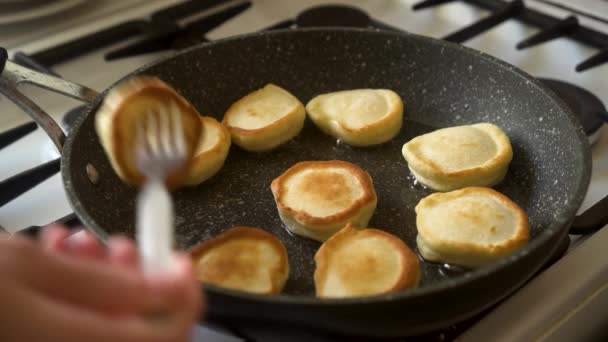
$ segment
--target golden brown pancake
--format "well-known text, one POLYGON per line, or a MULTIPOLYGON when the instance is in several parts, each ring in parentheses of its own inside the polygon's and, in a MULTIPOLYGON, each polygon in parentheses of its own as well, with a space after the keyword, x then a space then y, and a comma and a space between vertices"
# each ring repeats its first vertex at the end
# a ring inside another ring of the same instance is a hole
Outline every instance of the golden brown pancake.
POLYGON ((229 129, 234 143, 244 149, 250 151, 264 151, 272 149, 288 141, 298 135, 302 128, 306 117, 304 106, 297 98, 287 91, 273 84, 268 84, 263 88, 250 93, 233 104, 225 113, 222 123, 229 129))
POLYGON ((396 136, 402 127, 403 115, 403 103, 399 95, 389 89, 358 89, 341 91, 318 95, 307 103, 306 110, 312 121, 324 132, 354 146, 369 146, 383 143, 390 140, 396 136))
POLYGON ((502 194, 490 188, 471 187, 446 193, 435 193, 421 200, 416 207, 418 236, 417 241, 419 251, 426 260, 460 265, 470 267, 477 267, 489 264, 512 253, 528 242, 529 238, 529 227, 527 215, 518 205, 502 194))
POLYGON ((353 297, 375 295, 397 292, 402 290, 416 287, 420 277, 420 269, 419 262, 415 254, 404 242, 395 236, 384 231, 372 228, 360 229, 354 229, 350 224, 335 234, 324 243, 315 255, 316 269, 314 274, 317 297, 353 297))
POLYGON ((184 98, 168 85, 159 79, 145 76, 137 76, 124 81, 110 90, 96 114, 95 121, 97 134, 114 170, 121 179, 127 183, 134 185, 140 185, 145 178, 138 169, 135 160, 135 150, 138 125, 142 124, 142 118, 150 112, 156 115, 171 115, 176 114, 181 116, 186 150, 187 161, 182 168, 176 170, 167 177, 167 184, 171 189, 182 183, 187 175, 191 159, 194 153, 201 135, 201 127, 200 116, 196 109, 184 98))
POLYGON ((488 123, 446 128, 419 136, 404 144, 402 151, 404 157, 413 175, 423 184, 437 191, 449 191, 470 186, 492 186, 501 182, 506 174, 513 155, 512 148, 508 137, 499 127, 488 123))
POLYGON ((354 164, 342 161, 334 160, 332 161, 309 161, 297 163, 272 182, 271 187, 280 217, 291 232, 323 242, 349 222, 356 227, 366 227, 376 207, 377 198, 370 175, 354 164))
POLYGON ((201 282, 232 289, 262 294, 276 294, 281 292, 288 278, 289 272, 287 253, 284 246, 278 239, 268 232, 260 228, 241 226, 237 226, 227 230, 217 237, 202 243, 192 249, 191 253, 193 260, 196 275, 201 282))

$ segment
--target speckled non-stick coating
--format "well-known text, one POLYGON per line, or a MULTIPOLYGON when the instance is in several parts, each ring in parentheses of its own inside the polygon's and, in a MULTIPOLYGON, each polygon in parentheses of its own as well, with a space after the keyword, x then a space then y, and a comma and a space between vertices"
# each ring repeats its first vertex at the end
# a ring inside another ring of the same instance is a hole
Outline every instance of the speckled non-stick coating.
MULTIPOLYGON (((496 188, 517 202, 529 215, 532 237, 536 243, 503 263, 515 261, 564 230, 581 201, 589 179, 589 155, 584 135, 564 107, 534 81, 505 64, 464 48, 412 35, 355 30, 308 30, 304 31, 268 33, 236 38, 192 49, 140 70, 135 73, 158 76, 173 86, 203 114, 221 119, 226 109, 242 96, 271 82, 290 91, 304 103, 320 93, 359 88, 388 88, 398 93, 404 101, 404 123, 401 133, 391 141, 380 146, 365 148, 353 148, 321 133, 309 120, 298 137, 278 149, 265 153, 250 153, 233 146, 223 169, 212 179, 197 187, 180 190, 174 193, 177 218, 176 239, 179 247, 186 248, 210 238, 235 225, 251 225, 261 227, 273 233, 287 246, 291 271, 285 294, 310 297, 313 293, 314 254, 320 243, 288 234, 281 224, 270 189, 271 180, 298 161, 339 159, 355 163, 371 174, 378 197, 378 206, 370 224, 399 236, 412 248, 416 249, 415 204, 432 192, 415 184, 401 153, 402 144, 415 136, 443 127, 484 122, 494 123, 506 132, 513 144, 514 158, 505 180, 496 188)), ((94 132, 94 114, 89 114, 71 134, 64 153, 64 178, 72 203, 80 217, 98 233, 124 233, 133 236, 135 190, 122 183, 113 172, 94 132), (92 163, 100 173, 99 185, 90 184, 85 172, 86 163, 92 163)), ((447 277, 437 265, 422 262, 421 289, 410 293, 423 295, 425 290, 467 284, 484 272, 491 275, 492 270, 447 277)), ((507 280, 515 284, 523 279, 507 280)))

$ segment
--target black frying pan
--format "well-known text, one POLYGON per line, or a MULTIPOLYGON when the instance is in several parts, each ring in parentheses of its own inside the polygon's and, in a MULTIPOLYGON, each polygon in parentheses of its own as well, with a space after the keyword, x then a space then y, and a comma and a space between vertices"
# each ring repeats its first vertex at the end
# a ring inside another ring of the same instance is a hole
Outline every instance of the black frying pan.
MULTIPOLYGON (((248 153, 233 145, 224 168, 216 176, 199 187, 182 189, 174 193, 176 204, 176 242, 179 247, 186 249, 235 225, 251 225, 265 228, 284 242, 288 250, 291 272, 284 294, 277 296, 259 296, 208 286, 209 310, 214 317, 288 322, 337 333, 377 336, 400 336, 424 332, 462 320, 495 303, 519 286, 541 267, 565 236, 589 184, 591 163, 588 143, 579 124, 563 103, 537 81, 508 64, 461 46, 414 35, 353 29, 305 29, 252 34, 197 46, 140 69, 133 73, 158 76, 173 86, 203 113, 220 119, 229 105, 244 95, 271 82, 286 88, 304 102, 321 93, 354 88, 389 88, 401 95, 405 104, 405 121, 401 133, 390 142, 377 147, 357 148, 346 146, 323 134, 308 121, 298 138, 273 151, 266 153, 248 153), (414 205, 431 191, 414 184, 400 150, 403 143, 416 136, 438 128, 480 122, 492 122, 503 128, 512 140, 514 158, 506 178, 497 188, 524 208, 530 218, 532 239, 530 243, 514 255, 482 269, 459 273, 448 272, 440 265, 423 262, 420 288, 396 294, 340 300, 318 300, 313 295, 313 256, 320 243, 287 234, 283 229, 270 192, 270 181, 298 161, 337 159, 353 162, 371 173, 379 199, 378 206, 370 224, 397 235, 414 249, 416 236, 414 205)), ((76 213, 91 230, 103 239, 114 232, 133 236, 135 190, 119 180, 111 168, 94 131, 94 114, 103 96, 97 96, 68 137, 62 152, 62 172, 66 190, 76 213), (91 165, 96 171, 99 180, 94 181, 91 165)), ((93 98, 94 94, 86 89, 55 84, 55 88, 74 97, 93 98)), ((3 90, 14 99, 21 100, 12 92, 3 90)))

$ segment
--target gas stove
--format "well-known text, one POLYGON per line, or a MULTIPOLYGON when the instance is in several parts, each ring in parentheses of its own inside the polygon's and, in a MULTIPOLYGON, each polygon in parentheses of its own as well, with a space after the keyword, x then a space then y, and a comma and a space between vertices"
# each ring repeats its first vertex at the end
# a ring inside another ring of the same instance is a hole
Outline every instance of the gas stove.
MULTIPOLYGON (((566 102, 580 118, 593 146, 593 172, 591 185, 579 212, 583 212, 608 195, 608 134, 603 123, 608 117, 604 106, 608 98, 608 2, 600 0, 574 2, 562 0, 529 0, 525 1, 477 0, 328 1, 214 0, 187 1, 171 0, 92 1, 54 0, 41 4, 0 4, 0 45, 8 49, 13 60, 24 65, 71 80, 100 91, 130 71, 175 51, 198 43, 261 30, 337 25, 375 28, 385 30, 401 30, 456 42, 500 58, 539 78, 566 102)), ((515 294, 493 309, 463 323, 405 341, 492 340, 590 340, 608 332, 600 328, 608 319, 596 311, 607 302, 608 264, 604 247, 608 241, 608 232, 604 229, 583 237, 570 235, 571 244, 565 241, 562 250, 567 252, 515 294), (536 304, 523 312, 520 307, 529 302, 536 304)), ((60 218, 69 223, 77 223, 71 212, 59 175, 59 155, 50 139, 22 112, 6 98, 0 97, 0 166, 0 226, 12 233, 52 222, 60 218)), ((206 341, 284 341, 288 340, 331 341, 329 337, 294 331, 287 327, 237 327, 220 321, 220 325, 207 323, 196 328, 197 334, 206 336, 206 341)), ((79 102, 38 89, 24 87, 23 92, 46 110, 68 132, 73 119, 79 115, 79 102)))

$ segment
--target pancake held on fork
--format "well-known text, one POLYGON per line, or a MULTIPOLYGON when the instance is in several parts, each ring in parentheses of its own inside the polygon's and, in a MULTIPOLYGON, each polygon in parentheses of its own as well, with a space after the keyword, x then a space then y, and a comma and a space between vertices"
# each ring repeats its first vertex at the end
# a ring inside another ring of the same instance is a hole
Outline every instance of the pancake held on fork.
POLYGON ((233 143, 248 151, 265 151, 270 150, 288 141, 298 135, 303 127, 306 116, 303 104, 294 96, 284 89, 272 84, 268 84, 263 88, 250 93, 231 105, 224 115, 222 122, 230 131, 233 143))
POLYGON ((490 188, 470 187, 446 193, 436 193, 423 198, 416 207, 417 243, 419 252, 426 260, 472 267, 477 267, 489 264, 512 253, 529 241, 529 227, 527 215, 518 205, 502 194, 490 188))
POLYGON ((191 252, 197 277, 202 282, 233 289, 262 294, 276 294, 281 292, 288 278, 289 270, 287 253, 283 244, 275 237, 263 229, 252 227, 237 226, 229 229, 213 239, 204 242, 193 248, 191 252))
POLYGON ((403 145, 402 153, 412 174, 423 184, 437 191, 449 191, 469 186, 492 186, 501 182, 506 174, 513 155, 512 149, 509 138, 499 127, 488 123, 451 127, 437 130, 433 132, 416 137, 403 145))
POLYGON ((295 164, 272 182, 271 188, 281 220, 291 232, 323 242, 350 222, 355 227, 366 227, 376 208, 377 198, 370 175, 354 164, 342 161, 334 160, 332 161, 308 161, 295 164))
POLYGON ((360 229, 355 229, 349 224, 331 237, 322 245, 315 255, 316 268, 314 276, 317 297, 352 297, 384 294, 400 291, 417 286, 420 278, 420 266, 416 254, 401 240, 395 236, 384 231, 372 228, 360 229))
POLYGON ((381 144, 395 137, 401 129, 403 120, 403 102, 397 93, 387 89, 358 89, 354 90, 341 91, 318 95, 307 103, 306 110, 312 121, 325 133, 340 139, 348 144, 356 146, 367 146, 381 144))
POLYGON ((136 163, 135 155, 138 127, 142 122, 145 115, 151 114, 157 116, 156 122, 167 123, 173 128, 173 124, 168 115, 180 115, 186 153, 186 163, 180 168, 168 175, 166 182, 169 188, 175 188, 183 183, 188 173, 192 157, 196 150, 201 134, 201 125, 200 114, 191 104, 171 87, 159 79, 145 76, 137 76, 124 81, 113 88, 109 91, 95 116, 95 125, 98 136, 114 170, 121 179, 129 184, 138 186, 142 184, 144 177, 138 169, 136 163), (164 121, 159 116, 166 116, 164 121))

